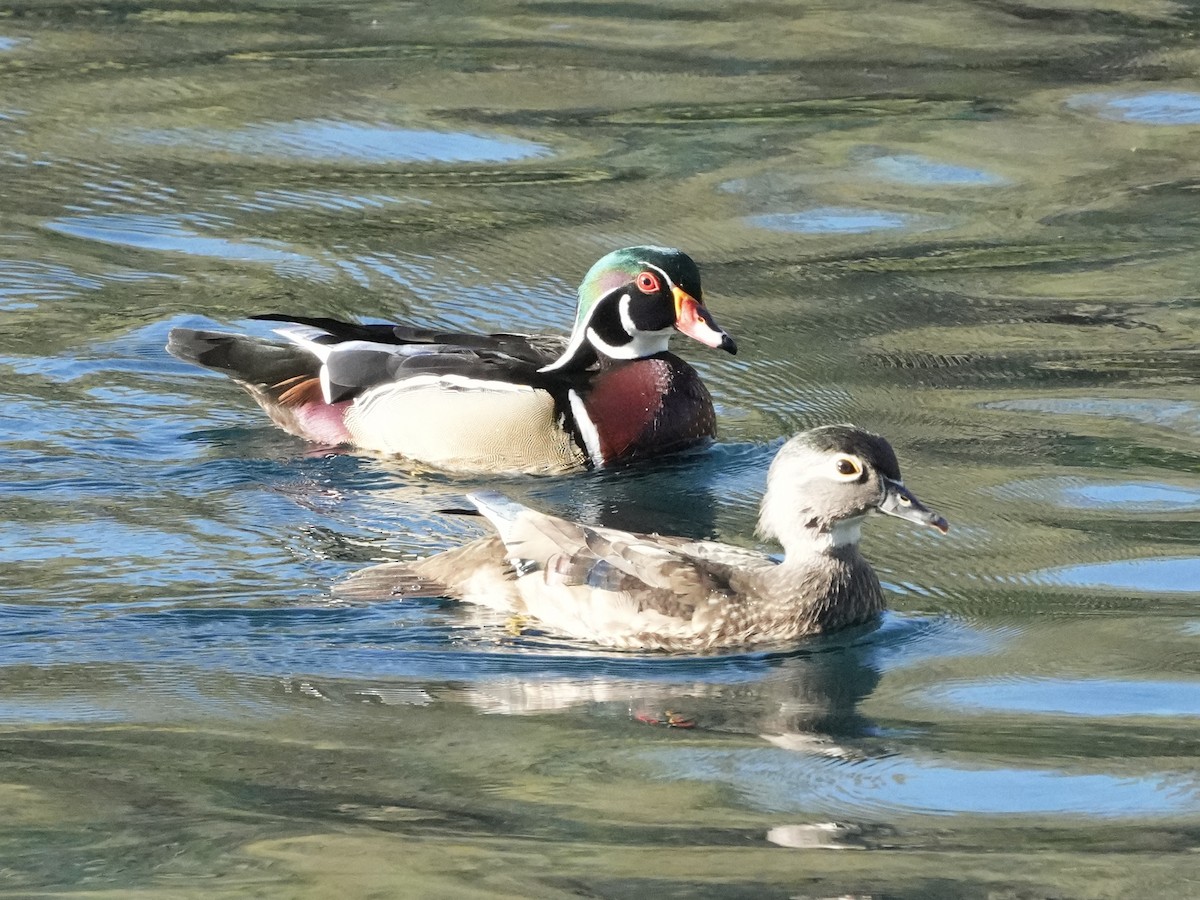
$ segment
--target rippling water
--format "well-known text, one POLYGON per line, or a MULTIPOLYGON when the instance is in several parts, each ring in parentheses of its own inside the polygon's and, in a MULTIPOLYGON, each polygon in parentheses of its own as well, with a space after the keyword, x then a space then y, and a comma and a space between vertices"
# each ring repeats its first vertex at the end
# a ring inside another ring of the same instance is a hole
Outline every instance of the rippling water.
POLYGON ((6 896, 237 897, 1183 897, 1197 893, 1200 822, 1200 401, 1196 392, 1200 223, 1200 88, 1194 4, 1101 2, 726 5, 532 2, 487 4, 0 5, 0 427, 4 539, 0 546, 0 859, 6 896), (696 658, 604 654, 545 635, 512 636, 498 620, 443 600, 337 606, 328 585, 365 563, 436 551, 480 534, 480 523, 439 513, 482 480, 418 475, 396 461, 317 451, 274 429, 235 387, 164 355, 166 333, 174 324, 258 327, 247 315, 274 310, 484 329, 566 329, 574 286, 592 261, 619 245, 654 242, 684 247, 702 264, 709 307, 743 348, 736 359, 678 346, 703 372, 719 408, 722 440, 710 451, 625 472, 498 482, 515 497, 588 521, 752 543, 756 500, 778 440, 803 426, 851 420, 890 436, 912 487, 954 525, 946 539, 873 522, 866 540, 893 607, 879 626, 768 652, 696 658))

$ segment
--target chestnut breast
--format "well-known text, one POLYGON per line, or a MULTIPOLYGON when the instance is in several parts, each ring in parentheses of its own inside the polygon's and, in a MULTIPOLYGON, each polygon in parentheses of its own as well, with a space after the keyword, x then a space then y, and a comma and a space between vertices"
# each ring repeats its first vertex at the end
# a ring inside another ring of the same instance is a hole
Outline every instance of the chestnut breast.
POLYGON ((636 360, 613 362, 596 373, 582 401, 596 430, 605 463, 610 464, 676 451, 715 438, 715 415, 710 394, 693 368, 671 352, 636 360))

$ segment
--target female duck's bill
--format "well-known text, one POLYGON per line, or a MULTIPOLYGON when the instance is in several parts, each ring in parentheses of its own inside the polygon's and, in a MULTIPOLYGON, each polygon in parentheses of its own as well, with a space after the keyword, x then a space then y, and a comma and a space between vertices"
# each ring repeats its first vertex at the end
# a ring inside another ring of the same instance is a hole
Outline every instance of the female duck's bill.
POLYGON ((277 330, 287 342, 269 341, 236 334, 173 329, 167 349, 182 359, 226 373, 250 393, 276 424, 293 434, 326 445, 347 444, 452 471, 550 473, 621 464, 702 445, 715 437, 715 415, 710 395, 692 366, 667 350, 670 337, 677 329, 706 345, 736 353, 736 346, 703 305, 699 269, 687 254, 668 248, 638 247, 612 252, 594 265, 581 284, 574 330, 570 336, 438 332, 399 325, 361 325, 326 318, 272 315, 258 317, 288 323, 277 330))
POLYGON ((588 526, 545 515, 488 490, 468 497, 497 530, 497 534, 413 563, 392 563, 361 570, 334 589, 338 596, 354 599, 441 595, 454 597, 532 619, 549 631, 613 648, 699 652, 788 641, 871 621, 885 608, 880 581, 859 551, 862 521, 874 511, 947 532, 947 521, 924 506, 902 482, 894 451, 883 437, 841 424, 803 432, 786 443, 773 461, 761 505, 758 532, 784 546, 782 563, 767 554, 727 544, 588 526))

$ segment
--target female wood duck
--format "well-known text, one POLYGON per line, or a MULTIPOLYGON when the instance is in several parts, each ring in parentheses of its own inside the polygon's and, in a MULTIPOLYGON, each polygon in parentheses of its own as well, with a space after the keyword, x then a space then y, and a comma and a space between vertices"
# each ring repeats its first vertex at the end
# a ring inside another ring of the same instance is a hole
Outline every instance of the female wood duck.
POLYGON ((178 328, 171 331, 166 349, 181 359, 228 374, 254 397, 275 423, 292 434, 327 445, 345 444, 404 457, 449 471, 551 473, 606 466, 685 449, 715 437, 715 416, 710 395, 693 368, 666 348, 674 329, 712 347, 736 353, 736 346, 703 305, 699 271, 692 259, 677 249, 634 247, 611 252, 591 268, 580 285, 574 330, 568 338, 551 335, 445 333, 399 325, 347 323, 332 319, 268 315, 255 317, 289 324, 276 330, 291 343, 267 341, 242 335, 178 328))
POLYGON ((783 446, 770 466, 757 532, 780 543, 786 552, 782 562, 756 551, 716 542, 631 533, 579 524, 537 512, 488 490, 468 496, 499 533, 416 562, 379 565, 356 572, 334 590, 348 600, 401 596, 450 596, 534 619, 551 631, 616 649, 702 651, 784 641, 871 621, 885 606, 880 582, 858 548, 863 518, 876 511, 947 532, 945 520, 925 507, 902 483, 897 458, 886 439, 845 424, 801 432, 783 446))

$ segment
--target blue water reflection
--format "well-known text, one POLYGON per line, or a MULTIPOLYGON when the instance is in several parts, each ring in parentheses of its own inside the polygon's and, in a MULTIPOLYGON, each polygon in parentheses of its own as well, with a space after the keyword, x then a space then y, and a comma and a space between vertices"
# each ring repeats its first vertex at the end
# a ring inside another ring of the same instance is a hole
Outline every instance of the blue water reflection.
POLYGON ((1142 481, 1094 481, 1076 477, 1053 477, 1013 482, 995 490, 996 495, 1004 499, 1015 498, 1046 501, 1069 509, 1112 509, 1127 512, 1170 512, 1200 509, 1200 489, 1166 482, 1142 481))
POLYGON ((41 302, 67 299, 85 291, 97 290, 104 286, 103 280, 78 274, 62 264, 0 259, 0 308, 9 310, 34 307, 41 302))
POLYGON ((989 711, 1050 714, 1090 717, 1200 717, 1200 681, 1127 681, 1107 679, 1029 679, 959 684, 931 688, 924 695, 931 704, 939 708, 950 705, 969 711, 989 711))
POLYGON ((1200 403, 1168 399, 1138 399, 1083 397, 1074 398, 1047 397, 996 401, 983 404, 982 408, 1041 413, 1051 415, 1076 415, 1128 420, 1142 424, 1166 427, 1192 434, 1200 434, 1200 403))
POLYGON ((1063 495, 1068 504, 1080 507, 1101 506, 1136 507, 1146 509, 1169 509, 1200 508, 1200 491, 1160 484, 1146 483, 1114 483, 1110 484, 1087 484, 1063 490, 1063 495))
POLYGON ((826 206, 788 213, 766 214, 748 217, 745 222, 753 226, 776 231, 816 234, 824 233, 837 234, 867 233, 881 230, 934 227, 929 221, 917 215, 864 208, 826 206))
POLYGON ((1197 812, 1199 785, 1192 773, 1160 772, 1138 775, 1073 772, 1055 768, 968 767, 948 762, 945 757, 917 753, 848 762, 773 748, 718 750, 683 748, 651 751, 641 755, 666 780, 710 781, 735 788, 750 805, 769 812, 801 812, 833 817, 888 820, 898 812, 935 815, 971 814, 1020 815, 1060 813, 1106 818, 1160 816, 1197 812))
POLYGON ((45 227, 52 231, 78 238, 146 250, 217 258, 235 262, 265 263, 274 265, 281 273, 301 274, 326 280, 336 277, 336 270, 292 249, 280 242, 256 238, 233 239, 204 234, 198 228, 206 227, 207 223, 195 217, 184 215, 154 215, 131 213, 73 215, 47 222, 45 227))
POLYGON ((1068 100, 1068 107, 1092 113, 1111 120, 1143 124, 1175 126, 1200 124, 1200 93, 1188 91, 1149 91, 1144 93, 1119 95, 1092 93, 1078 95, 1068 100))
POLYGON ((886 673, 929 664, 934 661, 956 657, 992 655, 1003 651, 1019 633, 1017 629, 1003 626, 984 627, 949 617, 926 618, 906 616, 891 612, 885 614, 877 630, 871 637, 873 663, 881 672, 886 673))
POLYGON ((917 154, 897 154, 877 157, 870 160, 867 167, 876 177, 912 185, 927 186, 998 186, 1010 183, 1008 179, 981 169, 945 163, 917 154))
POLYGON ((1156 593, 1197 593, 1200 589, 1200 557, 1166 557, 1125 560, 1048 569, 1031 574, 1028 578, 1038 583, 1077 588, 1109 589, 1156 593))
POLYGON ((237 130, 225 131, 198 128, 146 129, 131 133, 132 139, 147 145, 212 150, 258 156, 328 160, 342 159, 369 162, 439 162, 443 163, 506 162, 551 156, 553 152, 545 145, 508 136, 397 127, 386 123, 367 123, 326 119, 254 124, 237 130))

